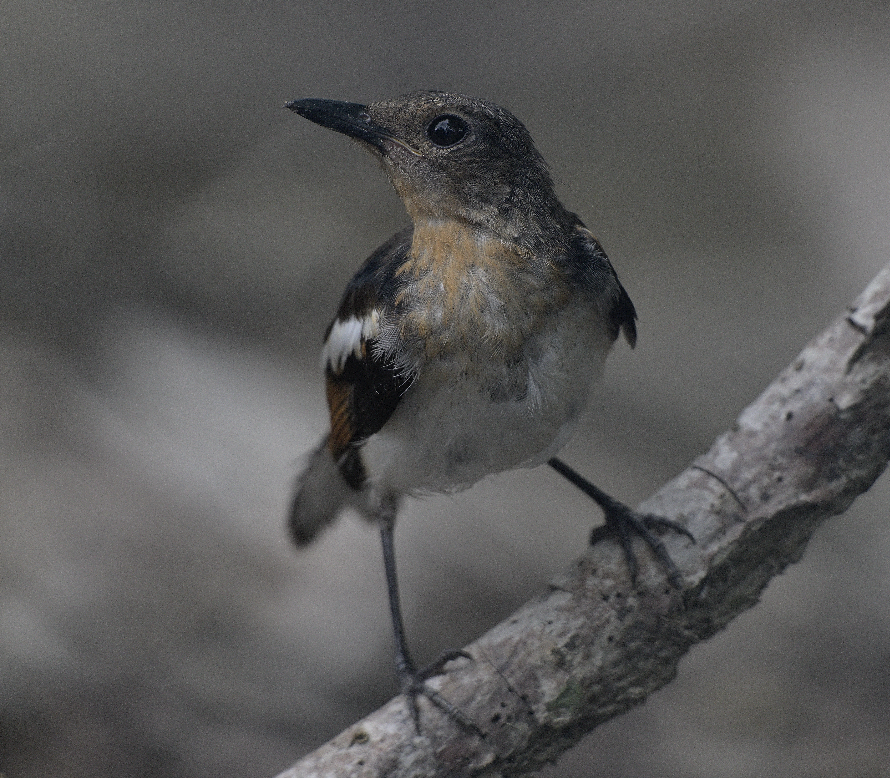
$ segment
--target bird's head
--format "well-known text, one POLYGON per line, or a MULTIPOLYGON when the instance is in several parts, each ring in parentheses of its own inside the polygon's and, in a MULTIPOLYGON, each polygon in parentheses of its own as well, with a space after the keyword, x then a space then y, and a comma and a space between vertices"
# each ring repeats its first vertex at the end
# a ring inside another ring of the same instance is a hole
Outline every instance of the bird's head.
POLYGON ((367 105, 311 98, 292 101, 287 107, 313 122, 355 138, 379 157, 414 222, 424 219, 456 219, 494 231, 514 239, 546 229, 547 220, 563 222, 568 217, 555 196, 547 167, 523 124, 505 109, 486 101, 452 93, 425 91, 367 105))

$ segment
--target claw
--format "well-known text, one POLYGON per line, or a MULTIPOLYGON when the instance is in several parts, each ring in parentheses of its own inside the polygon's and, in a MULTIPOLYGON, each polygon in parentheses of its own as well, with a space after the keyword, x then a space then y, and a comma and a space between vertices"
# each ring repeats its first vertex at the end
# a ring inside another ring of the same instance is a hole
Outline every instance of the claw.
POLYGON ((668 579, 672 586, 678 589, 682 588, 682 575, 667 550, 663 541, 653 530, 659 529, 675 531, 686 536, 695 544, 695 539, 689 530, 678 523, 660 516, 639 513, 625 505, 616 502, 605 511, 606 524, 591 532, 590 542, 593 544, 611 535, 617 536, 624 553, 629 570, 632 583, 635 583, 638 573, 638 563, 632 547, 632 534, 636 534, 647 544, 666 571, 668 579))
POLYGON ((444 667, 449 662, 461 658, 467 659, 472 661, 472 656, 465 651, 458 649, 445 651, 435 661, 415 673, 415 677, 423 681, 444 673, 444 667))
POLYGON ((632 535, 637 534, 647 544, 666 571, 669 582, 677 589, 682 588, 682 575, 667 551, 664 543, 653 530, 658 529, 675 531, 686 536, 695 544, 695 539, 691 532, 679 523, 666 518, 650 514, 641 514, 603 492, 558 458, 550 458, 548 464, 595 501, 604 511, 606 524, 592 529, 589 543, 593 545, 609 537, 616 537, 623 550, 630 573, 631 581, 635 584, 638 573, 638 563, 632 545, 632 535))
POLYGON ((420 712, 417 700, 421 694, 457 724, 484 739, 485 735, 474 722, 470 719, 457 707, 440 695, 437 691, 426 686, 426 681, 431 678, 444 673, 444 666, 449 662, 459 658, 473 659, 468 653, 462 650, 453 650, 445 652, 434 662, 419 670, 415 670, 410 667, 404 667, 400 669, 402 692, 407 698, 417 733, 421 734, 420 712))

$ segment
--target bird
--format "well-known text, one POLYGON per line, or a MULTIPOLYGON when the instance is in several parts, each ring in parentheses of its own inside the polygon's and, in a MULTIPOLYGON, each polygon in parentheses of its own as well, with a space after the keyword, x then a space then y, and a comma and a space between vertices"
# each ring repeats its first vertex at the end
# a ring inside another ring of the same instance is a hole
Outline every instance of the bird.
POLYGON ((410 653, 400 605, 393 532, 398 510, 406 498, 464 490, 489 474, 546 464, 590 496, 604 510, 605 524, 591 531, 591 543, 613 536, 620 542, 634 582, 639 570, 631 538, 641 536, 664 568, 671 583, 679 588, 682 578, 659 535, 668 529, 695 540, 683 525, 662 517, 638 513, 596 487, 556 455, 573 433, 610 349, 621 334, 632 348, 637 338, 635 307, 596 237, 558 200, 549 170, 525 126, 511 112, 489 101, 444 91, 415 91, 397 98, 364 104, 314 98, 295 99, 285 106, 310 121, 354 139, 378 160, 402 201, 412 223, 375 250, 349 282, 323 340, 322 359, 331 428, 313 451, 297 481, 288 519, 290 535, 297 548, 308 545, 348 507, 379 527, 399 678, 419 731, 418 697, 424 696, 461 724, 476 726, 425 683, 453 660, 472 657, 462 651, 447 651, 428 667, 418 669, 410 653))

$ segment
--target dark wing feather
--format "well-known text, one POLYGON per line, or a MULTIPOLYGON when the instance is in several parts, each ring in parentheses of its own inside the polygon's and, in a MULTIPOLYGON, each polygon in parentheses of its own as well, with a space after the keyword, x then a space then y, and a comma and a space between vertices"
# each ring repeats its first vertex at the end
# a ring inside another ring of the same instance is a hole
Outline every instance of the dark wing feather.
POLYGON ((351 486, 359 489, 366 476, 359 452, 362 442, 381 428, 391 416, 415 377, 396 364, 392 355, 386 354, 379 346, 376 335, 379 322, 396 314, 395 305, 397 290, 396 270, 404 263, 411 244, 412 229, 407 229, 397 234, 372 255, 347 286, 336 317, 328 329, 325 340, 325 373, 331 428, 328 446, 344 477, 351 486))
POLYGON ((622 332, 631 347, 635 346, 637 338, 636 325, 637 314, 631 299, 621 283, 604 250, 589 230, 578 220, 576 227, 576 237, 569 258, 569 272, 575 283, 586 291, 598 305, 603 306, 611 327, 612 338, 616 338, 622 332))

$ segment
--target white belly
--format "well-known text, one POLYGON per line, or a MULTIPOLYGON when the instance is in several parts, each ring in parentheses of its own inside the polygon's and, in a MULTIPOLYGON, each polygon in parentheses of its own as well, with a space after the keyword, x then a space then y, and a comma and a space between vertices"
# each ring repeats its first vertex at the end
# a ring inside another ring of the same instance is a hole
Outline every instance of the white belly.
POLYGON ((381 430, 369 438, 361 451, 372 489, 409 494, 450 491, 466 488, 488 474, 524 466, 535 466, 549 459, 566 443, 588 399, 591 383, 600 373, 611 342, 587 305, 561 311, 559 316, 526 342, 521 361, 508 364, 489 343, 481 342, 473 354, 458 365, 452 358, 428 366, 381 430))

